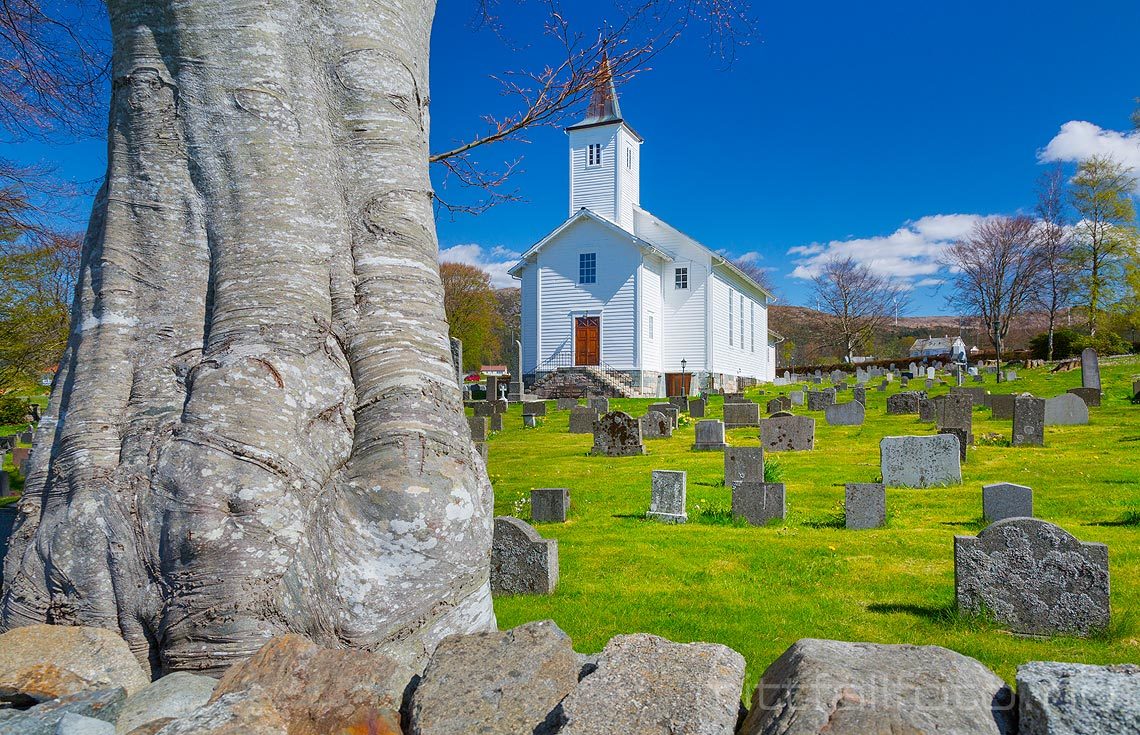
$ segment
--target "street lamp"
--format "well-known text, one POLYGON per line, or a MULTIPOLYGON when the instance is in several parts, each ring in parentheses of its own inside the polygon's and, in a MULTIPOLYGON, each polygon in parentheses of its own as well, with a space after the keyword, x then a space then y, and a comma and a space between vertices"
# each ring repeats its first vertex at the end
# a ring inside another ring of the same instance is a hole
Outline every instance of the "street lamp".
POLYGON ((680 362, 682 370, 681 393, 682 396, 687 396, 688 394, 686 383, 686 368, 687 362, 683 357, 680 362))

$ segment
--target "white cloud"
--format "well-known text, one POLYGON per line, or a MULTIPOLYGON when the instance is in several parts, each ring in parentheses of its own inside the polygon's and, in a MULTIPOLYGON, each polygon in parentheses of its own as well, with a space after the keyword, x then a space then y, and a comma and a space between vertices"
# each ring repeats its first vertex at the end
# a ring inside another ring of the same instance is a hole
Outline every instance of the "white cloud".
MULTIPOLYGON (((1042 162, 1078 162, 1096 156, 1106 156, 1132 168, 1134 173, 1140 174, 1140 131, 1123 133, 1118 131, 1104 129, 1092 123, 1084 121, 1071 121, 1062 125, 1058 134, 1042 149, 1038 151, 1038 159, 1042 162)), ((1138 192, 1140 192, 1140 182, 1138 182, 1138 192)))
POLYGON ((895 278, 905 282, 918 277, 924 277, 917 285, 928 285, 943 268, 941 257, 944 250, 956 240, 966 236, 975 224, 985 217, 974 214, 945 214, 928 216, 908 223, 889 235, 839 240, 793 247, 788 250, 789 255, 798 257, 794 259, 796 266, 790 275, 795 278, 809 279, 818 274, 828 259, 849 257, 878 274, 895 278))
POLYGON ((518 287, 519 283, 506 272, 519 260, 519 253, 500 246, 493 247, 488 251, 480 245, 472 243, 456 245, 440 251, 438 261, 443 262, 455 262, 475 266, 489 273, 491 277, 491 285, 496 288, 518 287))

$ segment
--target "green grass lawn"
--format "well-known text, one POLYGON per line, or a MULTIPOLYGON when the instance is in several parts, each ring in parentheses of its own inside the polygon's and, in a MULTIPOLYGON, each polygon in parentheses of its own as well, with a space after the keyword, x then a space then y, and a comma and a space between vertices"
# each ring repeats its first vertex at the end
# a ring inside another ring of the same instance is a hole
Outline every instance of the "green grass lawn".
MULTIPOLYGON (((867 422, 861 427, 828 427, 821 412, 794 411, 816 417, 816 451, 766 454, 787 486, 787 521, 767 527, 748 527, 730 521, 731 491, 723 486, 723 453, 691 452, 695 429, 687 422, 669 439, 646 441, 648 456, 623 458, 588 457, 592 436, 567 434, 569 412, 551 411, 541 428, 523 430, 520 406, 513 406, 489 444, 489 473, 495 489, 495 513, 530 519, 529 491, 538 487, 568 487, 573 498, 567 524, 537 524, 540 534, 559 539, 560 583, 554 596, 502 596, 494 603, 501 628, 550 617, 572 637, 579 652, 598 652, 612 635, 643 630, 677 641, 713 641, 732 647, 748 659, 747 696, 768 664, 799 638, 942 645, 978 659, 1012 682, 1017 665, 1034 659, 1095 663, 1140 662, 1140 625, 1137 621, 1140 565, 1140 408, 1129 403, 1132 377, 1140 372, 1140 358, 1102 360, 1103 406, 1092 410, 1089 426, 1046 427, 1045 448, 1009 448, 1011 422, 990 420, 988 409, 975 408, 974 429, 978 444, 969 449, 961 486, 935 489, 887 489, 888 525, 880 530, 848 531, 841 526, 845 482, 874 482, 880 477, 878 443, 882 436, 934 433, 933 425, 919 423, 916 416, 885 416, 886 397, 899 391, 897 380, 886 393, 868 389, 867 422), (953 536, 981 531, 981 485, 1003 480, 1033 487, 1036 516, 1061 526, 1080 539, 1109 545, 1113 626, 1099 637, 1036 639, 1013 636, 982 620, 956 615, 954 603, 953 536), (688 472, 688 525, 673 526, 645 520, 653 468, 688 472)), ((1080 372, 1022 371, 1017 382, 997 385, 989 375, 985 386, 994 393, 1028 392, 1047 397, 1080 385, 1080 372)), ((758 446, 757 429, 729 430, 729 444, 758 446)), ((650 400, 611 400, 611 407, 641 416, 650 400)), ((760 402, 793 388, 765 388, 747 392, 760 402)), ((722 418, 722 401, 714 397, 707 418, 722 418)))

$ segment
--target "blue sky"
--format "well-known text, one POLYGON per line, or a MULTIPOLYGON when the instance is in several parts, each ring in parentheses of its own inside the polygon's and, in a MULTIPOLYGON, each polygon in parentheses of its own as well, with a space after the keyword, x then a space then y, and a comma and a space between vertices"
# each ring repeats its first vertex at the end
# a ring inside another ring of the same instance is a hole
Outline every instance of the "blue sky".
MULTIPOLYGON (((1130 132, 1129 116, 1140 93, 1136 56, 1140 3, 1135 0, 968 0, 952 3, 881 0, 859 3, 756 2, 757 36, 728 69, 710 54, 699 28, 659 56, 648 71, 619 90, 624 116, 646 140, 642 150, 642 205, 712 248, 753 258, 772 271, 782 302, 810 303, 805 276, 830 253, 848 254, 915 285, 913 313, 945 313, 944 298, 928 284, 938 280, 937 253, 946 243, 965 233, 977 216, 1028 210, 1044 159, 1071 161, 1100 151, 1126 159, 1140 170, 1140 138, 1130 132)), ((472 24, 474 0, 441 0, 432 40, 432 138, 435 151, 482 131, 481 115, 509 110, 492 75, 557 61, 557 49, 542 37, 537 12, 507 0, 501 5, 513 47, 472 24)), ((511 259, 559 223, 567 214, 566 136, 558 128, 533 130, 527 143, 488 147, 480 156, 489 166, 524 157, 512 185, 527 201, 503 205, 479 216, 440 214, 439 237, 445 257, 484 264, 501 280, 511 259)), ((102 140, 63 144, 8 146, 6 154, 21 160, 54 163, 63 175, 88 182, 102 175, 106 157, 102 140)), ((566 3, 568 19, 589 37, 613 10, 613 0, 574 0, 566 3)), ((463 198, 453 183, 435 177, 444 198, 463 198)))

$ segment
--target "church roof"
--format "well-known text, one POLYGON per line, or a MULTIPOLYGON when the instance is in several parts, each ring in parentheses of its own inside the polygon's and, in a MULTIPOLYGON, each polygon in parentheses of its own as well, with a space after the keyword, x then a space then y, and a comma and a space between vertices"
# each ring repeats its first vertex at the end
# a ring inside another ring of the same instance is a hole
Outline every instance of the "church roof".
POLYGON ((509 269, 507 273, 516 278, 520 278, 523 270, 535 257, 539 251, 572 225, 581 221, 593 221, 612 231, 616 234, 627 239, 643 251, 665 260, 671 260, 674 256, 653 244, 631 233, 609 220, 583 207, 571 216, 551 232, 524 252, 520 258, 519 262, 509 269))
POLYGON ((616 85, 607 55, 603 54, 594 81, 594 86, 585 118, 565 129, 569 131, 614 123, 624 123, 616 90, 616 85))

